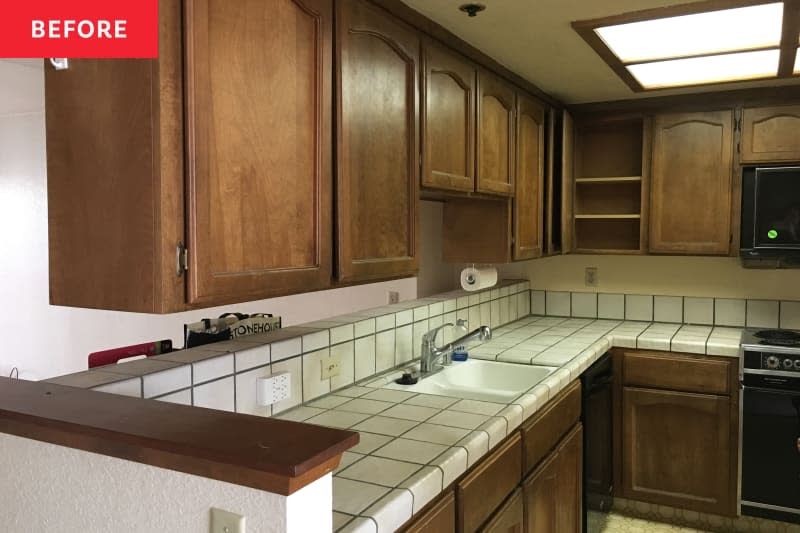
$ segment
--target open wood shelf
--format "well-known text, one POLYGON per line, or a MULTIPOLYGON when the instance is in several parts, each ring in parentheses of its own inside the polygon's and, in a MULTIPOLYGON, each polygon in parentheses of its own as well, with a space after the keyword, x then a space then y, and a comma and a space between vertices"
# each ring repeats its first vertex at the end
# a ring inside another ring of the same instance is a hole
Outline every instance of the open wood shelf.
POLYGON ((634 182, 641 182, 642 178, 641 176, 619 176, 617 177, 602 177, 582 178, 578 178, 574 181, 579 184, 609 184, 634 182))
POLYGON ((576 214, 575 217, 577 219, 640 219, 642 215, 637 213, 635 214, 576 214))
POLYGON ((646 154, 649 150, 649 125, 648 120, 638 117, 631 119, 590 122, 577 125, 575 131, 575 175, 581 177, 575 179, 573 204, 574 210, 574 247, 576 252, 587 253, 608 253, 629 254, 642 253, 642 228, 646 218, 647 175, 649 171, 649 161, 646 154))

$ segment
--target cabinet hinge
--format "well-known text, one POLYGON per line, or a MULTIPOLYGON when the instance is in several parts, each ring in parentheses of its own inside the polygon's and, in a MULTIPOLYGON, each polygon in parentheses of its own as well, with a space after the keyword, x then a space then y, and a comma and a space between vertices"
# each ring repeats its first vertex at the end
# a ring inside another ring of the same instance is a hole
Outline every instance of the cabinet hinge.
POLYGON ((188 271, 188 249, 185 244, 181 241, 179 241, 176 246, 176 272, 178 277, 182 276, 185 271, 188 271))

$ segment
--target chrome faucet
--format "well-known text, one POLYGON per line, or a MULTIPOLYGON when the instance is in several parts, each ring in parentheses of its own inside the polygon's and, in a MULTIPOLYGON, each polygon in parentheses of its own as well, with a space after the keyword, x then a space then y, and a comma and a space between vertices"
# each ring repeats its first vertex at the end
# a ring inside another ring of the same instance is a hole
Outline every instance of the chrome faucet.
MULTIPOLYGON (((438 359, 449 356, 455 348, 464 343, 477 338, 483 341, 492 339, 492 335, 490 327, 485 325, 478 328, 453 341, 442 347, 436 347, 436 337, 439 331, 444 328, 454 326, 454 323, 446 323, 424 334, 422 338, 422 346, 421 353, 420 372, 423 376, 433 371, 433 367, 438 359)), ((467 321, 458 319, 457 325, 466 329, 467 321)))

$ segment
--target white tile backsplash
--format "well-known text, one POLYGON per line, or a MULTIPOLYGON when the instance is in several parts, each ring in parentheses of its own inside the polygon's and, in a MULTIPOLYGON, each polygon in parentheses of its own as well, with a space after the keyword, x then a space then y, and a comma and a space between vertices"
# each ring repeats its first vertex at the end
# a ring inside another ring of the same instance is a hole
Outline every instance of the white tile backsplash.
POLYGON ((376 334, 376 374, 395 366, 395 349, 396 329, 389 330, 380 332, 376 334))
POLYGON ((625 302, 624 295, 620 294, 606 294, 602 293, 598 295, 598 319, 624 319, 625 313, 625 302))
POLYGON ((707 325, 712 325, 714 322, 714 303, 712 298, 685 297, 684 300, 684 321, 686 324, 707 325))
POLYGON ((532 290, 531 293, 531 313, 535 315, 546 315, 545 302, 545 291, 532 290))
POLYGON ((271 345, 267 344, 268 345, 254 346, 254 347, 236 351, 234 355, 236 371, 241 372, 249 369, 262 366, 266 364, 270 363, 270 351, 271 345))
POLYGON ((226 378, 193 387, 193 402, 194 406, 234 412, 235 408, 234 379, 232 376, 226 378))
POLYGON ((355 367, 354 369, 355 373, 354 377, 356 381, 361 380, 376 374, 376 338, 375 334, 355 339, 355 367))
POLYGON ((625 295, 625 320, 640 321, 653 321, 653 296, 649 295, 625 295))
POLYGON ((666 323, 683 323, 683 298, 678 296, 654 296, 653 309, 654 321, 666 323))
POLYGON ((184 365, 142 376, 143 394, 143 398, 152 398, 155 396, 160 396, 171 392, 190 387, 192 383, 191 372, 191 365, 184 365))
POLYGON ((800 330, 800 302, 790 301, 782 301, 780 304, 780 327, 782 328, 800 330))
POLYGON ((330 378, 330 386, 331 390, 335 390, 353 384, 355 377, 355 351, 354 353, 355 344, 352 340, 347 342, 335 345, 330 348, 330 353, 331 357, 336 358, 339 362, 339 374, 330 378))
POLYGON ((299 355, 302 351, 302 341, 300 337, 297 337, 275 342, 271 344, 271 361, 273 363, 299 355))
POLYGON ((560 292, 546 291, 545 302, 546 314, 552 316, 562 316, 566 317, 570 316, 571 310, 571 296, 569 292, 560 292))
POLYGON ((142 397, 142 381, 140 377, 129 379, 95 387, 92 389, 96 391, 133 397, 142 397))
POLYGON ((572 293, 571 300, 571 316, 575 317, 592 318, 597 318, 598 308, 598 301, 596 293, 572 293))
POLYGON ((192 406, 192 389, 185 389, 184 390, 173 393, 155 398, 156 400, 161 401, 183 405, 192 406))
POLYGON ((746 323, 746 300, 742 299, 715 299, 715 325, 738 327, 744 327, 746 323))
POLYGON ((234 371, 234 354, 227 354, 223 356, 206 359, 192 364, 193 385, 195 385, 220 378, 224 376, 232 375, 234 371))
POLYGON ((327 359, 330 355, 330 348, 326 348, 309 353, 305 353, 302 358, 303 403, 330 392, 330 378, 322 379, 322 360, 327 359))
POLYGON ((410 361, 412 360, 414 352, 412 341, 413 341, 413 324, 409 324, 395 329, 395 364, 399 364, 410 361))
POLYGON ((746 321, 746 327, 777 328, 779 324, 779 301, 755 300, 748 300, 747 304, 746 321))

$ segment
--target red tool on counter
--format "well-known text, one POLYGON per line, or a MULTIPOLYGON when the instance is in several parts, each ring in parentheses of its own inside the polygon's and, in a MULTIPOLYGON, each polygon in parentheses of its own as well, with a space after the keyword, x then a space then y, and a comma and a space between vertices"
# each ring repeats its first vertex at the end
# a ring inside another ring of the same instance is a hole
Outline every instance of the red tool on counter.
POLYGON ((173 351, 172 346, 172 341, 167 339, 153 342, 145 343, 112 349, 100 351, 89 354, 88 361, 88 367, 93 368, 106 365, 114 364, 123 359, 144 355, 148 357, 166 353, 173 351))

